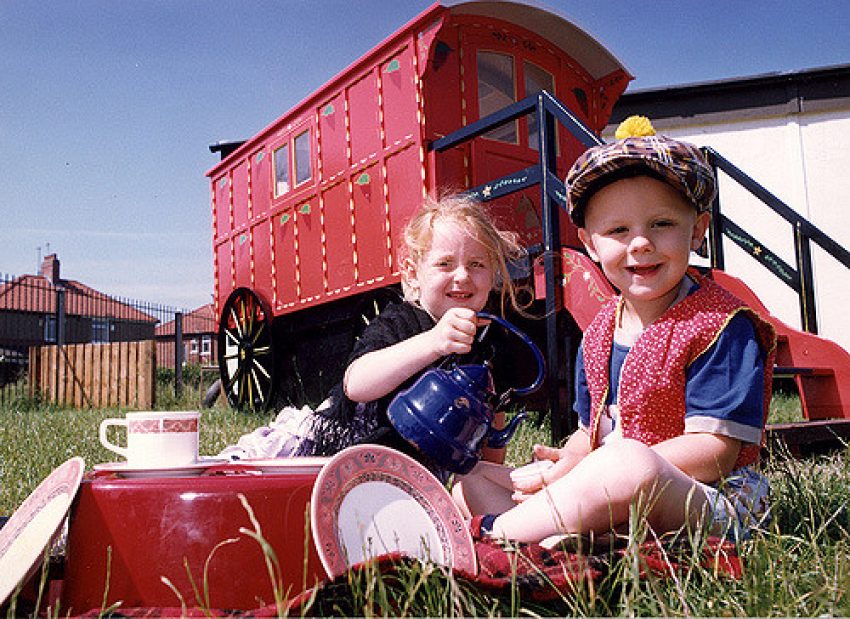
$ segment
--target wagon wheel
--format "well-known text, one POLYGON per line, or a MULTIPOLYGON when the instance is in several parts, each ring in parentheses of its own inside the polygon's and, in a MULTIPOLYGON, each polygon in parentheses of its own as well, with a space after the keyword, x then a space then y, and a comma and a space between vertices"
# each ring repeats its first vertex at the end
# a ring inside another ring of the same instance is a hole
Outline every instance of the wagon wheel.
POLYGON ((238 409, 264 410, 270 404, 275 382, 274 348, 271 326, 272 317, 265 304, 248 288, 239 288, 230 295, 222 309, 219 332, 219 364, 222 388, 231 406, 238 409))

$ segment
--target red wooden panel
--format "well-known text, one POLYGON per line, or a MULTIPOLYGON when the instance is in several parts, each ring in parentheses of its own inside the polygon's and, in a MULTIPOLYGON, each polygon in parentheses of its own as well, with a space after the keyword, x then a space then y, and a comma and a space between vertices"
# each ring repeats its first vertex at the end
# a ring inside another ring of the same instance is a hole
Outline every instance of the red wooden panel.
POLYGON ((270 220, 264 219, 258 224, 252 227, 251 238, 254 256, 253 261, 254 279, 253 288, 260 293, 263 299, 269 301, 273 298, 272 281, 272 268, 270 234, 270 220))
POLYGON ((265 148, 253 154, 251 161, 251 212, 254 217, 263 217, 267 216, 271 205, 271 164, 272 158, 271 153, 266 151, 265 148))
POLYGON ((237 229, 245 225, 248 221, 250 217, 248 199, 248 171, 247 162, 243 161, 236 167, 232 170, 232 178, 233 188, 232 192, 233 208, 234 228, 237 229))
POLYGON ((232 290, 234 289, 233 284, 231 254, 231 247, 229 241, 225 241, 216 247, 216 260, 218 288, 218 307, 221 308, 232 290))
POLYGON ((274 279, 276 306, 291 304, 297 301, 296 263, 295 236, 296 222, 292 211, 288 210, 281 213, 277 213, 270 219, 274 237, 274 279))
POLYGON ((299 299, 303 300, 320 295, 324 292, 324 281, 321 219, 317 200, 314 198, 295 207, 295 217, 297 232, 297 276, 300 288, 299 299))
POLYGON ((371 157, 376 156, 381 149, 379 124, 378 88, 375 70, 371 71, 361 79, 350 87, 348 91, 351 144, 351 155, 352 165, 371 157))
MULTIPOLYGON (((448 134, 462 126, 461 85, 460 60, 459 55, 460 44, 457 37, 457 28, 444 28, 439 33, 439 39, 435 44, 422 82, 425 129, 426 139, 434 139, 448 134)), ((420 72, 425 69, 420 64, 420 72)))
MULTIPOLYGON (((477 140, 472 149, 475 173, 474 184, 490 181, 523 169, 533 163, 531 156, 521 158, 519 149, 490 140, 477 140)), ((537 211, 538 221, 535 226, 531 216, 527 216, 526 209, 518 208, 519 192, 486 204, 499 228, 512 230, 520 234, 525 243, 534 243, 541 242, 539 218, 539 210, 537 211)), ((535 205, 539 200, 530 197, 535 193, 539 195, 539 188, 537 186, 519 193, 534 200, 535 205)))
POLYGON ((391 272, 398 272, 398 249, 403 242, 402 235, 404 226, 412 215, 421 205, 423 192, 422 167, 420 163, 418 148, 414 145, 396 153, 386 159, 390 224, 391 253, 392 257, 391 272))
POLYGON ((230 182, 226 173, 213 181, 213 187, 215 204, 216 228, 216 236, 222 236, 228 234, 231 228, 230 213, 230 182))
POLYGON ((383 192, 383 181, 379 164, 375 164, 352 178, 352 192, 354 200, 354 215, 358 282, 366 282, 389 274, 389 251, 385 204, 383 192))
POLYGON ((347 181, 334 185, 323 192, 324 227, 326 236, 325 245, 327 255, 328 271, 328 291, 337 291, 354 284, 355 279, 354 250, 352 235, 352 220, 347 181))
POLYGON ((417 108, 415 82, 415 75, 412 50, 407 47, 381 66, 380 70, 382 90, 384 125, 384 146, 391 146, 402 141, 408 136, 418 136, 417 117, 417 108))
POLYGON ((345 118, 345 104, 343 95, 339 94, 319 108, 319 141, 321 154, 322 172, 322 178, 326 180, 342 172, 348 168, 348 160, 345 118))
POLYGON ((249 232, 246 230, 236 234, 231 240, 233 248, 235 279, 235 283, 236 287, 253 287, 251 280, 251 265, 250 261, 251 257, 250 252, 251 245, 249 236, 249 232))

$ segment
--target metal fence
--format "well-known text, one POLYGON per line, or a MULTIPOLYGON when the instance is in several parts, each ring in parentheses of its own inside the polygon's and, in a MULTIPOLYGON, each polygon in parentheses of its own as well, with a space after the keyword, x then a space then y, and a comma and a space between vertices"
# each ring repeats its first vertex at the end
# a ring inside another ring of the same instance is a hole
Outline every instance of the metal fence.
POLYGON ((155 341, 158 379, 171 381, 176 397, 181 395, 186 364, 212 370, 216 364, 216 326, 211 306, 189 311, 159 304, 106 295, 77 282, 68 280, 52 281, 46 277, 28 275, 17 277, 0 273, 0 405, 17 398, 34 396, 28 377, 32 347, 53 346, 62 347, 76 344, 155 341))

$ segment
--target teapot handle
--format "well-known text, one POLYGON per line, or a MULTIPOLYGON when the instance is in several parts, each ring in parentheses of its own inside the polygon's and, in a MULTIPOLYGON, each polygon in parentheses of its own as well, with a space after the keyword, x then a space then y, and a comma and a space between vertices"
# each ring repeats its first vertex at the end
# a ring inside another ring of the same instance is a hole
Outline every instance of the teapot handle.
POLYGON ((543 382, 545 373, 545 361, 541 352, 537 345, 523 332, 513 325, 501 317, 485 312, 478 311, 477 316, 497 323, 515 335, 529 347, 534 355, 538 365, 538 373, 534 381, 529 386, 510 390, 513 394, 522 396, 534 392, 539 389, 543 382))

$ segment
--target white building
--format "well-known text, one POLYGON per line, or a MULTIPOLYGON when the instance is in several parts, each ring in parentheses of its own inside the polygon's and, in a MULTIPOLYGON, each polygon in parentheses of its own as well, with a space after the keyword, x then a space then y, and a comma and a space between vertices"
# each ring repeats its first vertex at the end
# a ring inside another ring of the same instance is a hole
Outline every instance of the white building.
MULTIPOLYGON (((839 66, 656 89, 627 92, 616 106, 605 136, 609 140, 618 122, 632 114, 648 115, 658 132, 714 149, 844 248, 850 248, 850 65, 839 66)), ((720 176, 720 211, 795 270, 794 228, 722 172, 720 176)), ((812 256, 818 333, 850 351, 850 294, 850 270, 812 242, 812 256)), ((728 237, 724 236, 725 271, 744 280, 758 295, 774 315, 792 327, 802 328, 799 295, 728 237)))

